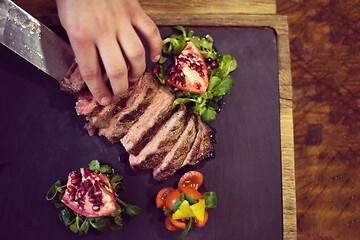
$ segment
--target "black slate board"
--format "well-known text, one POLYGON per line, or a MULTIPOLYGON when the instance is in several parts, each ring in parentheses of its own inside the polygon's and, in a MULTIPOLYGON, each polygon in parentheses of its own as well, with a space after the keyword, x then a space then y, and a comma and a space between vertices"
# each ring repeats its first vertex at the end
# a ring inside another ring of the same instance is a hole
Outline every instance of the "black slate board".
MULTIPOLYGON (((192 167, 185 167, 165 182, 158 182, 153 179, 150 171, 135 173, 130 170, 127 160, 127 156, 120 144, 113 145, 101 137, 89 137, 83 128, 84 118, 76 116, 73 97, 59 91, 58 83, 4 47, 0 45, 0 94, 2 117, 0 124, 1 138, 0 178, 1 182, 0 203, 2 210, 0 221, 2 239, 25 239, 30 240, 55 239, 178 239, 181 232, 169 232, 164 227, 164 217, 161 210, 155 208, 155 198, 157 191, 166 186, 176 186, 178 180, 183 173, 191 169, 200 170, 205 175, 202 191, 216 191, 218 198, 218 209, 209 211, 209 219, 205 228, 193 230, 186 239, 224 239, 269 240, 282 238, 282 210, 281 165, 276 36, 271 29, 227 28, 227 29, 195 28, 195 35, 208 33, 214 38, 216 47, 221 54, 229 53, 236 57, 239 68, 232 74, 235 84, 233 91, 226 99, 226 103, 213 126, 217 131, 216 158, 208 162, 192 167), (48 188, 59 178, 65 183, 67 174, 71 171, 87 165, 91 159, 98 159, 103 163, 112 165, 117 172, 124 175, 126 190, 122 192, 120 198, 129 203, 136 204, 143 208, 143 213, 129 221, 122 231, 92 232, 86 236, 76 236, 58 220, 58 211, 51 202, 44 200, 48 188)), ((165 28, 161 33, 165 36, 171 31, 165 28)))

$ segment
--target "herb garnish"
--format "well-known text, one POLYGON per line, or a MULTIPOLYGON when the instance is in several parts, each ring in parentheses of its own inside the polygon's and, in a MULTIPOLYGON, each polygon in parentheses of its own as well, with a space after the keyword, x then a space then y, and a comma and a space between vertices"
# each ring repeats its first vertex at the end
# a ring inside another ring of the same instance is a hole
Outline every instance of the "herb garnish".
POLYGON ((184 26, 175 26, 174 28, 179 31, 179 33, 175 33, 163 40, 162 54, 156 74, 162 84, 166 84, 166 78, 170 70, 172 64, 172 57, 178 56, 185 47, 189 41, 192 41, 199 49, 206 62, 216 61, 218 66, 217 68, 208 69, 209 79, 209 85, 207 91, 202 94, 188 92, 173 88, 177 97, 173 103, 174 108, 182 102, 191 104, 193 111, 198 112, 205 123, 210 124, 215 120, 217 112, 220 110, 220 100, 222 100, 224 96, 228 94, 233 87, 234 84, 232 78, 229 74, 237 68, 237 63, 235 58, 230 55, 221 55, 213 48, 213 39, 210 35, 198 36, 194 36, 194 31, 192 30, 186 33, 184 26))
POLYGON ((116 210, 107 216, 97 217, 85 217, 73 211, 60 201, 66 189, 66 185, 62 185, 60 180, 57 181, 51 186, 46 195, 46 200, 53 200, 56 208, 61 209, 59 216, 60 220, 64 222, 65 226, 69 226, 70 230, 75 233, 84 234, 88 233, 90 226, 100 231, 103 231, 109 228, 115 231, 121 230, 126 219, 126 216, 135 216, 141 212, 141 208, 135 205, 131 205, 126 203, 120 199, 118 197, 119 192, 124 189, 123 180, 123 176, 115 173, 111 167, 107 165, 100 165, 99 160, 94 160, 89 163, 88 169, 96 172, 97 173, 102 173, 106 175, 115 193, 117 205, 116 210))

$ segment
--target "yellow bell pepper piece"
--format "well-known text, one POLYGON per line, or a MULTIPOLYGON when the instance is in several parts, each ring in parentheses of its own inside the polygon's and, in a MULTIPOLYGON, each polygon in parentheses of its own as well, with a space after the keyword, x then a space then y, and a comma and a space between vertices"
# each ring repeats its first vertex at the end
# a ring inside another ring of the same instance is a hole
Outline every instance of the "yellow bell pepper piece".
POLYGON ((188 218, 193 217, 195 216, 193 210, 190 208, 192 207, 187 200, 184 200, 180 205, 178 210, 172 214, 172 219, 175 220, 184 218, 188 218))
POLYGON ((199 199, 199 202, 190 206, 190 208, 192 211, 194 215, 198 220, 202 222, 203 220, 204 222, 205 208, 205 200, 203 199, 199 199))

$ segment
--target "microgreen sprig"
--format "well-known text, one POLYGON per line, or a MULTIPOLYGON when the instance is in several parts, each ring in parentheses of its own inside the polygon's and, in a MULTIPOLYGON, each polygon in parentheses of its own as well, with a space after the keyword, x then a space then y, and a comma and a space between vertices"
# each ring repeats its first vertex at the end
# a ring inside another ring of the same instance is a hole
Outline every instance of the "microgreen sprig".
POLYGON ((117 205, 116 210, 112 213, 106 216, 98 217, 85 217, 75 212, 62 203, 61 201, 66 189, 66 185, 62 185, 60 180, 57 181, 51 186, 46 195, 46 200, 50 201, 54 200, 55 207, 60 209, 59 219, 67 226, 69 227, 72 232, 80 234, 80 235, 87 234, 90 228, 91 227, 100 231, 104 231, 109 228, 115 231, 121 230, 125 222, 127 216, 131 217, 137 215, 141 212, 141 208, 135 205, 130 205, 119 199, 119 192, 124 189, 123 176, 115 173, 111 167, 107 165, 100 165, 99 160, 94 160, 89 163, 88 169, 96 172, 97 173, 102 173, 106 175, 115 193, 117 205))

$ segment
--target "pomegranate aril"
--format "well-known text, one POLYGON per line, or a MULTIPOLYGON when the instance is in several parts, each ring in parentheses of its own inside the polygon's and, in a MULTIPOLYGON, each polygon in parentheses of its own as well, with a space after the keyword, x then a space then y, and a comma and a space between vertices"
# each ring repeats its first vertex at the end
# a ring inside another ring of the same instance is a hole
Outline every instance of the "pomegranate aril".
POLYGON ((211 63, 211 68, 217 68, 218 67, 218 63, 217 60, 213 60, 211 63))
POLYGON ((83 199, 79 199, 78 202, 79 206, 83 207, 85 205, 85 201, 83 199))
POLYGON ((67 189, 70 194, 74 195, 76 192, 77 191, 75 187, 71 186, 70 185, 67 189))
POLYGON ((97 211, 99 211, 100 210, 100 206, 98 205, 93 205, 92 208, 92 210, 97 211))
POLYGON ((90 180, 88 180, 84 182, 83 185, 85 188, 86 189, 88 190, 91 186, 92 187, 93 184, 92 184, 90 180))

